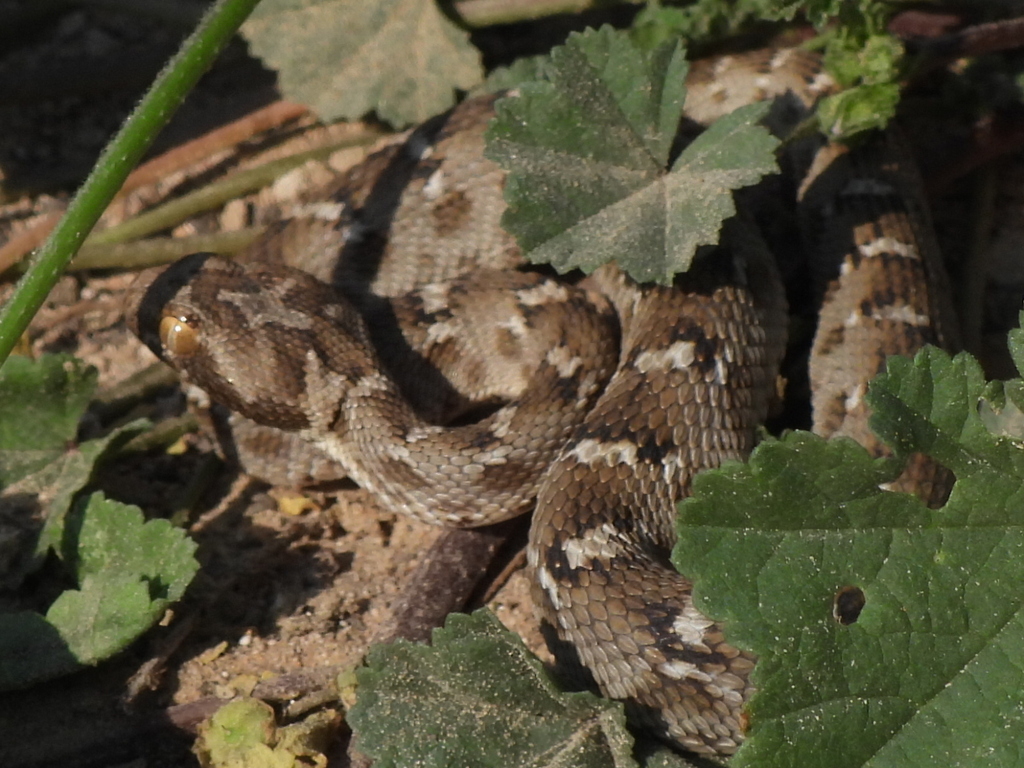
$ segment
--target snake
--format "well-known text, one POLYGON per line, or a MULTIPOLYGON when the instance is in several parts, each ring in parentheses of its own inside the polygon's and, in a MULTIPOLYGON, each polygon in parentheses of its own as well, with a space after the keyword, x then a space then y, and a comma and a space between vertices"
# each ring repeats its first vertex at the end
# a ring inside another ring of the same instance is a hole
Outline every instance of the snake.
MULTIPOLYGON (((385 507, 437 524, 466 527, 491 523, 533 510, 526 556, 539 609, 605 696, 625 701, 632 719, 687 752, 732 755, 744 739, 755 657, 729 643, 724 627, 694 606, 691 582, 669 564, 676 508, 697 472, 748 456, 777 397, 779 368, 787 347, 787 303, 779 265, 747 214, 727 221, 719 245, 700 250, 691 269, 669 285, 637 284, 613 264, 569 282, 525 267, 517 244, 501 227, 504 172, 484 156, 484 129, 494 113, 494 96, 474 97, 397 139, 339 177, 326 198, 305 200, 237 262, 204 253, 140 274, 127 297, 129 326, 155 353, 233 412, 240 456, 249 453, 249 428, 287 447, 284 473, 289 481, 345 474, 380 498, 385 507)), ((911 354, 926 343, 956 346, 955 318, 949 314, 946 281, 912 157, 895 132, 888 130, 851 148, 829 143, 807 150, 806 170, 793 183, 813 267, 804 266, 823 304, 809 364, 816 432, 857 438, 877 454, 885 450, 867 430, 864 392, 888 354, 911 354)), ((687 119, 703 124, 749 101, 774 97, 805 109, 833 86, 816 55, 799 49, 756 51, 692 63, 688 79, 687 119)), ((933 500, 944 492, 941 470, 919 456, 895 484, 933 500)))

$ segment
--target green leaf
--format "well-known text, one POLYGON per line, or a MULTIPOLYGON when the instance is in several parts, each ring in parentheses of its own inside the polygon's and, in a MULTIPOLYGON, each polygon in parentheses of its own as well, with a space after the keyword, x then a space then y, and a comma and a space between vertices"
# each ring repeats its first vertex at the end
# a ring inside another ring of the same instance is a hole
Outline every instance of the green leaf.
POLYGON ((256 699, 245 699, 227 703, 215 712, 211 718, 201 725, 195 749, 203 764, 227 768, 234 766, 253 766, 259 768, 290 768, 293 764, 291 756, 275 754, 272 746, 273 736, 276 726, 274 711, 270 706, 256 699))
POLYGON ((118 451, 120 447, 150 427, 150 422, 145 419, 139 419, 117 428, 105 436, 87 441, 68 451, 39 471, 4 491, 32 493, 45 501, 42 510, 45 521, 35 548, 37 557, 43 558, 51 547, 57 555, 67 560, 70 556, 64 540, 65 518, 76 496, 91 482, 96 466, 118 451))
MULTIPOLYGON (((1024 328, 1019 327, 1010 331, 1007 338, 1009 350, 1015 365, 1019 371, 1024 370, 1024 328)), ((1024 327, 1024 310, 1019 315, 1019 324, 1024 327)))
POLYGON ((197 545, 181 529, 173 527, 167 519, 144 520, 141 510, 134 506, 104 499, 102 494, 92 494, 85 509, 77 539, 75 563, 77 576, 83 584, 89 577, 99 577, 106 573, 129 573, 148 584, 148 596, 153 602, 153 610, 158 616, 168 604, 179 599, 198 568, 193 555, 197 545))
POLYGON ((986 385, 982 369, 974 358, 964 352, 953 357, 933 347, 926 347, 911 360, 901 357, 888 358, 886 371, 870 385, 867 400, 873 411, 870 422, 872 430, 903 456, 915 451, 925 452, 954 472, 960 481, 976 469, 979 458, 1008 469, 1015 464, 1015 450, 1011 441, 994 440, 979 414, 979 405, 984 397, 992 395, 991 388, 986 385))
MULTIPOLYGON (((994 433, 1020 438, 1024 438, 1024 382, 1019 378, 1004 383, 1000 389, 986 394, 986 401, 981 404, 980 411, 987 428, 994 433), (985 410, 990 407, 998 410, 1002 413, 996 418, 985 421, 985 410)), ((1017 370, 1024 370, 1024 331, 1019 327, 1008 332, 1008 347, 1017 370)), ((1024 311, 1019 316, 1020 323, 1024 324, 1024 311)))
POLYGON ((798 10, 806 9, 809 4, 804 0, 697 0, 682 7, 667 7, 658 2, 648 2, 634 19, 631 32, 632 39, 643 48, 649 49, 672 39, 681 38, 686 40, 706 42, 708 38, 717 38, 736 35, 752 25, 770 19, 791 19, 798 10))
POLYGON ((899 86, 893 83, 861 85, 825 98, 819 103, 817 112, 822 131, 832 139, 845 139, 865 131, 884 128, 895 115, 900 96, 899 86))
POLYGON ((95 369, 67 355, 46 355, 37 360, 16 356, 9 358, 0 370, 0 489, 37 470, 64 452, 76 435, 79 421, 96 387, 97 373, 95 369))
POLYGON ((902 43, 890 34, 868 34, 862 30, 847 28, 841 29, 828 38, 823 63, 841 85, 893 83, 898 77, 904 51, 902 43))
POLYGON ((716 243, 722 220, 735 212, 730 191, 752 183, 776 168, 773 152, 778 143, 765 129, 753 124, 767 111, 767 105, 750 105, 720 120, 681 154, 669 174, 666 169, 682 110, 686 64, 678 44, 664 45, 648 53, 635 48, 626 34, 606 28, 572 36, 565 46, 553 50, 547 80, 521 85, 516 94, 497 102, 497 117, 488 130, 488 156, 509 172, 504 193, 509 206, 502 223, 515 236, 531 261, 549 263, 562 272, 577 268, 589 272, 612 259, 637 280, 669 282, 673 275, 688 268, 698 245, 716 243))
POLYGON ((374 110, 381 118, 397 126, 420 122, 454 105, 457 90, 469 90, 483 79, 479 52, 469 43, 468 34, 447 19, 432 0, 263 0, 240 30, 255 54, 277 71, 280 86, 285 97, 308 105, 324 120, 357 119, 374 110))
POLYGON ((695 581, 695 599, 707 614, 725 621, 729 640, 759 655, 754 681, 758 691, 749 704, 750 737, 730 765, 817 766, 1018 766, 1019 735, 1024 725, 1024 593, 1024 454, 1019 441, 993 435, 983 424, 977 404, 995 391, 986 385, 975 360, 926 348, 913 361, 890 357, 887 372, 873 383, 869 398, 880 433, 903 452, 924 451, 954 471, 958 480, 944 509, 931 511, 914 496, 881 490, 899 468, 893 462, 872 459, 859 445, 844 439, 828 442, 802 432, 760 445, 747 465, 733 464, 695 478, 692 498, 683 502, 674 563, 695 581))
POLYGON ((981 401, 978 406, 979 417, 986 428, 992 435, 1016 438, 1024 437, 1024 412, 1018 403, 1023 392, 1020 387, 1016 387, 1014 395, 1008 398, 1002 388, 998 388, 981 401))
POLYGON ((840 29, 851 29, 866 33, 876 32, 884 26, 884 21, 891 13, 889 0, 765 0, 769 7, 765 14, 765 18, 791 20, 798 12, 819 30, 838 21, 840 29))
POLYGON ((140 419, 118 428, 107 435, 78 445, 62 446, 60 451, 45 452, 46 464, 37 466, 43 457, 41 452, 32 450, 13 450, 6 452, 7 467, 21 466, 32 471, 17 481, 0 489, 0 504, 6 505, 18 519, 18 524, 10 530, 18 531, 16 549, 13 557, 4 557, 0 551, 0 589, 16 589, 26 575, 38 567, 51 549, 64 560, 69 556, 64 539, 65 518, 76 496, 91 482, 96 465, 149 426, 148 420, 140 419))
POLYGON ((324 766, 327 762, 323 753, 329 744, 338 718, 334 711, 328 710, 313 713, 301 722, 281 728, 277 728, 273 708, 258 699, 243 699, 227 703, 199 728, 199 736, 193 750, 200 759, 200 765, 219 768, 290 768, 308 765, 324 766))
POLYGON ((73 551, 80 589, 63 592, 50 607, 45 618, 27 612, 0 616, 0 689, 20 688, 96 663, 120 651, 154 623, 174 600, 179 599, 198 567, 193 555, 196 546, 181 530, 172 528, 165 520, 144 521, 139 508, 107 500, 99 493, 93 494, 75 519, 77 534, 73 551))
POLYGON ((731 191, 757 183, 763 176, 779 171, 773 153, 779 142, 764 127, 755 124, 767 114, 771 103, 761 102, 739 108, 714 123, 685 149, 674 165, 667 186, 674 194, 673 228, 668 241, 674 243, 676 254, 695 253, 698 246, 717 242, 722 223, 737 212, 731 191))
POLYGON ((470 615, 452 614, 443 629, 434 630, 432 647, 401 641, 371 649, 365 666, 357 672, 358 700, 347 718, 357 734, 359 749, 373 758, 378 768, 446 766, 574 766, 636 766, 631 754, 633 739, 625 728, 622 706, 586 693, 560 693, 537 659, 486 610, 470 615))
POLYGON ((149 627, 160 615, 152 616, 148 586, 133 573, 113 571, 94 576, 88 576, 82 581, 78 590, 67 590, 56 599, 46 614, 46 620, 58 630, 69 651, 81 665, 92 665, 120 650, 149 627))
POLYGON ((862 132, 885 127, 894 116, 900 97, 900 75, 904 57, 904 47, 897 38, 884 32, 884 20, 887 16, 876 3, 863 0, 859 14, 851 12, 845 24, 835 28, 822 36, 825 47, 823 62, 826 69, 845 90, 822 100, 817 109, 818 118, 822 131, 832 139, 848 139, 862 132))
POLYGON ((53 355, 33 360, 22 357, 11 357, 0 371, 0 502, 8 508, 8 515, 17 522, 5 530, 4 546, 0 551, 0 589, 16 589, 24 577, 38 566, 51 547, 60 555, 64 517, 75 496, 91 479, 95 465, 107 455, 145 428, 148 422, 141 420, 119 428, 104 437, 76 445, 75 440, 79 422, 95 389, 96 370, 69 356, 53 355))
POLYGON ((58 629, 43 616, 33 611, 20 611, 11 613, 0 613, 0 691, 15 690, 32 686, 36 683, 70 674, 82 668, 81 663, 71 651, 58 629))
MULTIPOLYGON (((713 19, 709 14, 695 16, 691 11, 693 6, 688 8, 664 7, 656 0, 645 5, 634 18, 631 27, 631 38, 641 49, 650 50, 676 39, 688 39, 692 37, 701 37, 709 32, 713 19), (703 29, 697 29, 697 18, 706 23, 703 29)), ((698 6, 707 5, 707 0, 699 0, 694 5, 698 6)))
POLYGON ((514 88, 526 82, 546 79, 550 62, 549 56, 544 55, 536 55, 517 59, 510 65, 495 68, 487 77, 483 85, 483 90, 490 93, 495 93, 514 88))

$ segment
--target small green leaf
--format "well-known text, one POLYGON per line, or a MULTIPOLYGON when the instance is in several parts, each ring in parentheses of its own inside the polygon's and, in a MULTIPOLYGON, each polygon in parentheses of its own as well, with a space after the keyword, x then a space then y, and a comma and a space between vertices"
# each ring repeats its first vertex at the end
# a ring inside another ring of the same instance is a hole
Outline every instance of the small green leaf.
POLYGON ((588 272, 613 260, 637 280, 669 282, 675 274, 688 268, 698 245, 716 243, 722 220, 736 212, 731 197, 732 190, 752 183, 776 168, 773 153, 778 142, 763 128, 753 124, 767 111, 767 105, 750 105, 722 119, 682 153, 667 174, 667 164, 682 112, 686 66, 678 44, 665 45, 647 53, 636 48, 626 34, 605 28, 570 37, 566 45, 553 51, 547 80, 522 85, 514 95, 497 102, 497 117, 488 130, 488 155, 509 171, 505 194, 509 206, 502 224, 515 235, 531 261, 552 264, 559 272, 579 268, 588 272))
POLYGON ((847 138, 868 130, 884 128, 895 115, 900 96, 899 86, 894 82, 869 85, 861 85, 825 98, 819 103, 817 114, 823 131, 832 139, 847 138))
POLYGON ((45 467, 4 490, 4 494, 10 493, 30 493, 45 501, 42 511, 45 520, 35 547, 35 557, 42 559, 51 548, 58 556, 66 559, 69 553, 64 546, 64 525, 66 516, 75 498, 91 481, 96 467, 127 442, 150 426, 148 420, 140 419, 115 429, 105 436, 87 441, 59 456, 45 467))
POLYGON ((301 766, 324 766, 328 763, 324 754, 329 746, 340 719, 335 711, 329 709, 314 712, 299 722, 283 727, 277 727, 274 709, 258 699, 249 698, 230 702, 218 709, 209 720, 201 724, 193 750, 203 768, 297 768, 301 766))
POLYGON ((80 661, 71 651, 59 630, 43 616, 33 611, 19 611, 11 613, 0 613, 0 691, 16 690, 29 687, 37 683, 69 674, 82 668, 80 661))
POLYGON ((79 588, 62 593, 49 608, 45 618, 19 614, 0 617, 0 640, 0 688, 17 688, 67 673, 80 666, 93 665, 124 648, 155 622, 171 602, 179 598, 198 568, 193 555, 196 544, 162 519, 145 523, 139 508, 104 499, 99 493, 92 495, 75 518, 77 537, 71 545, 72 561, 77 564, 79 588))
MULTIPOLYGON (((821 5, 805 0, 697 0, 687 3, 685 7, 665 6, 655 0, 650 0, 634 19, 630 36, 642 48, 649 49, 673 39, 707 42, 708 38, 719 38, 737 35, 754 24, 762 23, 768 19, 792 19, 797 11, 811 12, 809 6, 821 5)), ((826 0, 837 5, 840 0, 826 0)))
POLYGON ((201 727, 194 749, 202 765, 212 768, 291 768, 295 765, 294 755, 273 749, 276 727, 274 711, 270 706, 256 699, 244 699, 225 704, 201 727))
POLYGON ((96 370, 67 355, 46 355, 36 360, 20 357, 11 357, 0 370, 0 499, 18 508, 18 525, 9 527, 17 536, 0 554, 0 588, 16 589, 26 575, 36 568, 52 547, 59 555, 64 517, 76 494, 91 480, 95 464, 144 429, 148 422, 140 420, 121 427, 101 438, 75 445, 78 424, 95 390, 96 370))
POLYGON ((148 583, 148 597, 154 601, 154 611, 159 613, 170 603, 180 598, 198 567, 193 555, 197 545, 181 529, 173 527, 165 518, 145 521, 138 507, 104 499, 101 494, 93 494, 86 505, 78 536, 75 562, 77 576, 81 581, 110 572, 130 573, 148 583))
POLYGON ((636 766, 631 754, 633 740, 626 729, 621 705, 584 693, 561 693, 517 637, 503 628, 492 614, 482 610, 471 616, 451 614, 444 629, 434 630, 432 647, 401 641, 371 649, 365 667, 357 671, 358 699, 348 718, 357 736, 359 749, 373 758, 378 768, 467 766, 504 768, 508 766, 636 766))
POLYGON ((78 590, 67 590, 56 599, 46 614, 46 621, 57 628, 69 650, 82 665, 93 665, 117 652, 148 628, 160 615, 153 615, 148 585, 139 579, 138 575, 130 572, 109 571, 102 574, 88 576, 82 581, 78 590))
POLYGON ((828 38, 823 64, 841 85, 873 84, 892 83, 898 78, 904 52, 903 44, 895 37, 888 34, 868 34, 862 30, 840 28, 838 33, 828 38))
POLYGON ((511 65, 494 69, 487 77, 483 85, 483 90, 490 93, 495 93, 514 88, 526 82, 546 79, 550 62, 549 57, 545 55, 537 55, 516 59, 511 65))
POLYGON ((67 355, 46 355, 37 360, 16 356, 9 358, 0 370, 0 489, 37 470, 61 454, 76 435, 79 421, 95 389, 97 376, 95 369, 67 355))
POLYGON ((904 58, 904 45, 894 36, 883 32, 885 14, 875 2, 864 0, 860 16, 851 11, 853 19, 824 35, 825 50, 823 63, 826 69, 845 90, 822 100, 816 111, 822 131, 832 139, 847 140, 865 131, 884 128, 895 115, 900 96, 900 74, 904 58))
POLYGON ((1024 411, 1012 400, 1003 399, 1001 407, 997 407, 991 400, 986 398, 979 403, 979 417, 989 432, 995 436, 1002 436, 1020 439, 1024 438, 1024 411))
MULTIPOLYGON (((692 6, 688 8, 664 7, 657 0, 653 0, 645 5, 634 18, 631 28, 631 38, 640 49, 649 50, 677 39, 688 39, 694 37, 701 37, 709 31, 712 20, 708 15, 695 17, 691 12, 692 6), (698 29, 697 18, 706 22, 704 29, 698 29)), ((694 5, 707 5, 706 0, 699 0, 694 5)))
MULTIPOLYGON (((1019 327, 1010 331, 1007 339, 1010 352, 1015 365, 1019 371, 1024 371, 1024 328, 1019 327)), ((1024 311, 1019 314, 1019 325, 1024 327, 1024 311)))
POLYGON ((432 0, 264 0, 240 29, 255 54, 278 71, 279 83, 286 97, 310 106, 325 121, 360 118, 373 111, 396 127, 420 122, 454 105, 457 90, 468 90, 481 82, 483 74, 479 53, 469 42, 468 34, 447 19, 432 0))

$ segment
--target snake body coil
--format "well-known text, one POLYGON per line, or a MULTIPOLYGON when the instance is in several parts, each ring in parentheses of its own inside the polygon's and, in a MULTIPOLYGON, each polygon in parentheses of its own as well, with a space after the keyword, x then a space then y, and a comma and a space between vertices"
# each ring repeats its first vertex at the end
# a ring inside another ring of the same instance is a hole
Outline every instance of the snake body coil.
MULTIPOLYGON (((667 564, 674 537, 674 509, 696 472, 748 454, 769 408, 786 339, 786 310, 776 265, 756 232, 740 216, 725 227, 721 245, 702 254, 672 287, 638 286, 609 265, 575 288, 510 269, 519 263, 517 247, 500 228, 502 173, 482 157, 482 131, 491 113, 491 98, 468 102, 351 170, 338 184, 339 218, 292 220, 267 237, 250 256, 298 264, 317 277, 279 264, 238 266, 201 254, 141 276, 129 300, 128 318, 143 341, 216 399, 254 421, 297 435, 394 508, 440 524, 478 525, 518 514, 537 502, 527 550, 539 605, 607 695, 628 701, 634 713, 659 732, 692 752, 730 754, 741 743, 753 658, 726 643, 721 628, 692 606, 690 583, 667 564), (408 402, 403 377, 426 380, 453 359, 462 365, 451 381, 434 386, 428 399, 506 403, 481 422, 448 430, 408 402), (396 318, 401 331, 380 339, 375 319, 367 326, 340 291, 372 318, 396 318), (482 261, 484 272, 456 278, 482 261)), ((846 151, 820 158, 805 188, 828 186, 828 197, 804 195, 807 217, 844 219, 845 234, 827 236, 833 263, 819 279, 822 294, 842 294, 851 275, 863 284, 849 306, 827 309, 819 334, 818 371, 832 367, 832 387, 820 408, 859 407, 864 383, 880 368, 888 351, 909 352, 926 341, 942 341, 940 269, 933 264, 919 191, 884 138, 858 151, 871 162, 832 162, 846 151), (834 381, 839 357, 854 380, 834 381)), ((688 103, 693 119, 709 119, 753 99, 794 92, 805 105, 828 85, 812 55, 790 51, 762 52, 693 66, 688 103)))

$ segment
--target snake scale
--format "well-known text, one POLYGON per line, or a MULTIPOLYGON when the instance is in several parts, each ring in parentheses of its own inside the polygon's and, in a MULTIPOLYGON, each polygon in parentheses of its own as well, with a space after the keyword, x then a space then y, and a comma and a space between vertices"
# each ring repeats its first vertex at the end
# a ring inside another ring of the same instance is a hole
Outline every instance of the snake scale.
MULTIPOLYGON (((437 523, 472 527, 535 509, 527 553, 538 604, 606 696, 626 700, 633 716, 685 750, 730 755, 742 741, 754 658, 728 644, 720 626, 693 607, 690 582, 668 565, 675 506, 697 471, 748 455, 775 395, 779 365, 786 346, 786 304, 776 262, 742 216, 727 223, 720 246, 708 250, 671 286, 640 286, 609 265, 573 286, 522 270, 515 242, 500 227, 503 173, 483 157, 483 129, 493 113, 491 96, 470 100, 373 155, 340 178, 329 201, 309 201, 304 213, 280 224, 239 265, 202 253, 140 276, 129 297, 126 316, 139 337, 190 380, 243 417, 284 432, 274 438, 306 452, 290 462, 290 480, 339 467, 394 509, 437 523), (464 414, 456 427, 439 425, 454 412, 464 414)), ((813 278, 824 303, 811 363, 816 429, 823 434, 849 434, 881 450, 865 432, 864 386, 890 353, 911 353, 925 343, 956 344, 919 181, 896 137, 884 134, 851 151, 829 145, 818 151, 800 188, 801 214, 819 260, 813 278)), ((693 65, 689 78, 688 117, 704 123, 744 102, 781 95, 805 106, 831 87, 814 55, 796 50, 755 52, 693 65)), ((943 492, 937 469, 919 461, 899 482, 931 498, 943 492)), ((239 452, 245 454, 245 430, 238 428, 239 452)))

